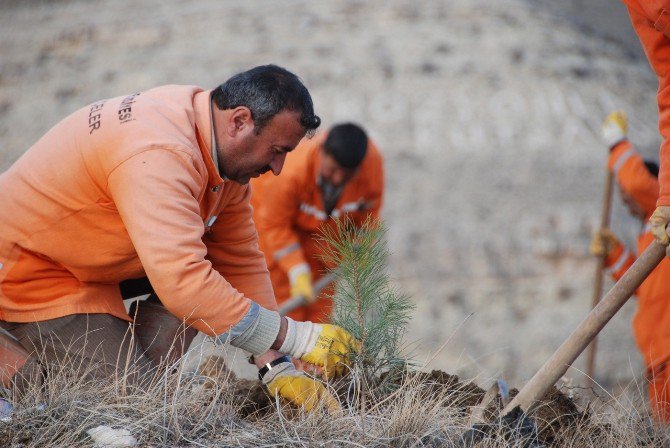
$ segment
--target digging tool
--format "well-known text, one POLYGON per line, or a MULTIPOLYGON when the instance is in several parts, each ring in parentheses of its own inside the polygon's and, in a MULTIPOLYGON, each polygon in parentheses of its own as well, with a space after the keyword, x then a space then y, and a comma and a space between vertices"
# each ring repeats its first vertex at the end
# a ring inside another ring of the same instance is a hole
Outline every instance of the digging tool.
POLYGON ((538 447, 536 430, 529 416, 538 402, 564 373, 607 323, 633 294, 638 287, 664 258, 666 248, 653 241, 620 279, 531 379, 501 412, 500 422, 496 425, 477 425, 466 432, 462 438, 465 446, 472 446, 487 436, 496 428, 502 426, 511 430, 522 442, 522 446, 538 447))
MULTIPOLYGON (((279 312, 282 316, 287 314, 297 308, 306 304, 307 302, 304 296, 300 295, 290 298, 279 306, 279 312)), ((337 271, 333 271, 325 275, 316 282, 314 286, 314 291, 315 297, 318 297, 321 291, 325 288, 337 278, 337 271)))
MULTIPOLYGON (((607 168, 605 187, 601 211, 600 230, 604 229, 609 226, 613 181, 613 174, 611 170, 607 168)), ((597 260, 594 276, 592 303, 592 310, 596 307, 600 300, 602 293, 602 288, 606 256, 599 256, 597 260)), ((595 366, 595 361, 597 346, 597 335, 588 347, 587 354, 587 366, 586 370, 587 376, 591 381, 594 378, 595 366)))

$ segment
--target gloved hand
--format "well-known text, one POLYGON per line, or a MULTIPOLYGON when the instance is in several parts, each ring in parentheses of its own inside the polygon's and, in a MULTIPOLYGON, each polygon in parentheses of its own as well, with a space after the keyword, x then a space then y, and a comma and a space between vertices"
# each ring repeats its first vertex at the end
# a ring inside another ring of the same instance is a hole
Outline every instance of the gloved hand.
POLYGON ((601 135, 605 143, 611 148, 621 141, 627 138, 627 119, 626 115, 623 111, 619 110, 611 113, 605 118, 601 128, 601 135))
POLYGON ((590 246, 590 251, 592 255, 605 258, 620 245, 620 243, 615 234, 610 229, 604 228, 597 231, 593 236, 590 246))
MULTIPOLYGON (((670 206, 658 206, 650 218, 651 231, 657 243, 668 246, 670 242, 670 238, 667 232, 667 226, 670 221, 670 206)), ((669 252, 668 256, 670 256, 669 252)))
POLYGON ((285 353, 308 363, 323 367, 324 375, 326 379, 335 377, 344 374, 350 361, 349 355, 358 351, 361 344, 350 334, 339 326, 328 324, 316 324, 308 321, 304 322, 295 321, 286 317, 288 324, 286 336, 283 345, 279 348, 280 352, 285 353))
POLYGON ((307 376, 302 372, 297 371, 291 362, 283 362, 274 367, 263 376, 262 381, 267 387, 273 397, 278 397, 298 406, 303 406, 308 412, 317 407, 320 402, 323 402, 325 409, 331 414, 337 414, 341 412, 341 407, 339 402, 326 388, 321 382, 307 376))
POLYGON ((308 304, 315 301, 315 295, 313 287, 310 268, 305 262, 292 268, 288 273, 290 288, 290 293, 291 297, 300 296, 304 297, 308 304))
POLYGON ((324 368, 308 363, 297 358, 292 358, 292 361, 295 367, 298 371, 303 372, 311 376, 318 377, 324 377, 324 368))

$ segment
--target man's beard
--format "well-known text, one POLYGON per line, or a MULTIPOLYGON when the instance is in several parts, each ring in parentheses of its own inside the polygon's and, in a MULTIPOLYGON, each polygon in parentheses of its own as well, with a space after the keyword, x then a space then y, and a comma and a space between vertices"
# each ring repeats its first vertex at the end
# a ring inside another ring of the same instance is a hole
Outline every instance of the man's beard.
POLYGON ((337 186, 323 179, 320 175, 317 182, 321 192, 325 210, 326 214, 329 215, 331 214, 343 190, 344 185, 337 186))

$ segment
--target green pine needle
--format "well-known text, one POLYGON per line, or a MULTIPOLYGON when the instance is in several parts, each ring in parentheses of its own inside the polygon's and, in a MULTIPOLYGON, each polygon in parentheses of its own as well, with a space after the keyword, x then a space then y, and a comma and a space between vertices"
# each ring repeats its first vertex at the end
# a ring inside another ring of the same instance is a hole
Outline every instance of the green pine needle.
POLYGON ((321 240, 325 263, 331 266, 337 266, 337 286, 333 295, 333 310, 331 321, 347 330, 361 342, 361 350, 353 356, 352 364, 363 376, 367 384, 382 386, 384 382, 379 380, 381 373, 406 366, 408 362, 401 354, 400 343, 414 308, 409 297, 392 286, 387 271, 386 261, 389 253, 385 239, 386 229, 382 222, 376 219, 368 218, 361 227, 357 227, 348 219, 338 220, 335 228, 324 229, 321 240))

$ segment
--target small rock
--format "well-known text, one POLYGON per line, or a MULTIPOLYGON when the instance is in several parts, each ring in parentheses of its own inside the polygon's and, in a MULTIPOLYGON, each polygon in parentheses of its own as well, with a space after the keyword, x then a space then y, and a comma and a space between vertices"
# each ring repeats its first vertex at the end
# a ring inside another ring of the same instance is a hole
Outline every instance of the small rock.
POLYGON ((94 441, 97 447, 133 447, 137 445, 137 441, 127 429, 116 429, 103 425, 87 430, 87 433, 94 441))
POLYGON ((14 409, 11 403, 4 399, 0 399, 0 422, 7 422, 11 421, 14 413, 14 409))

